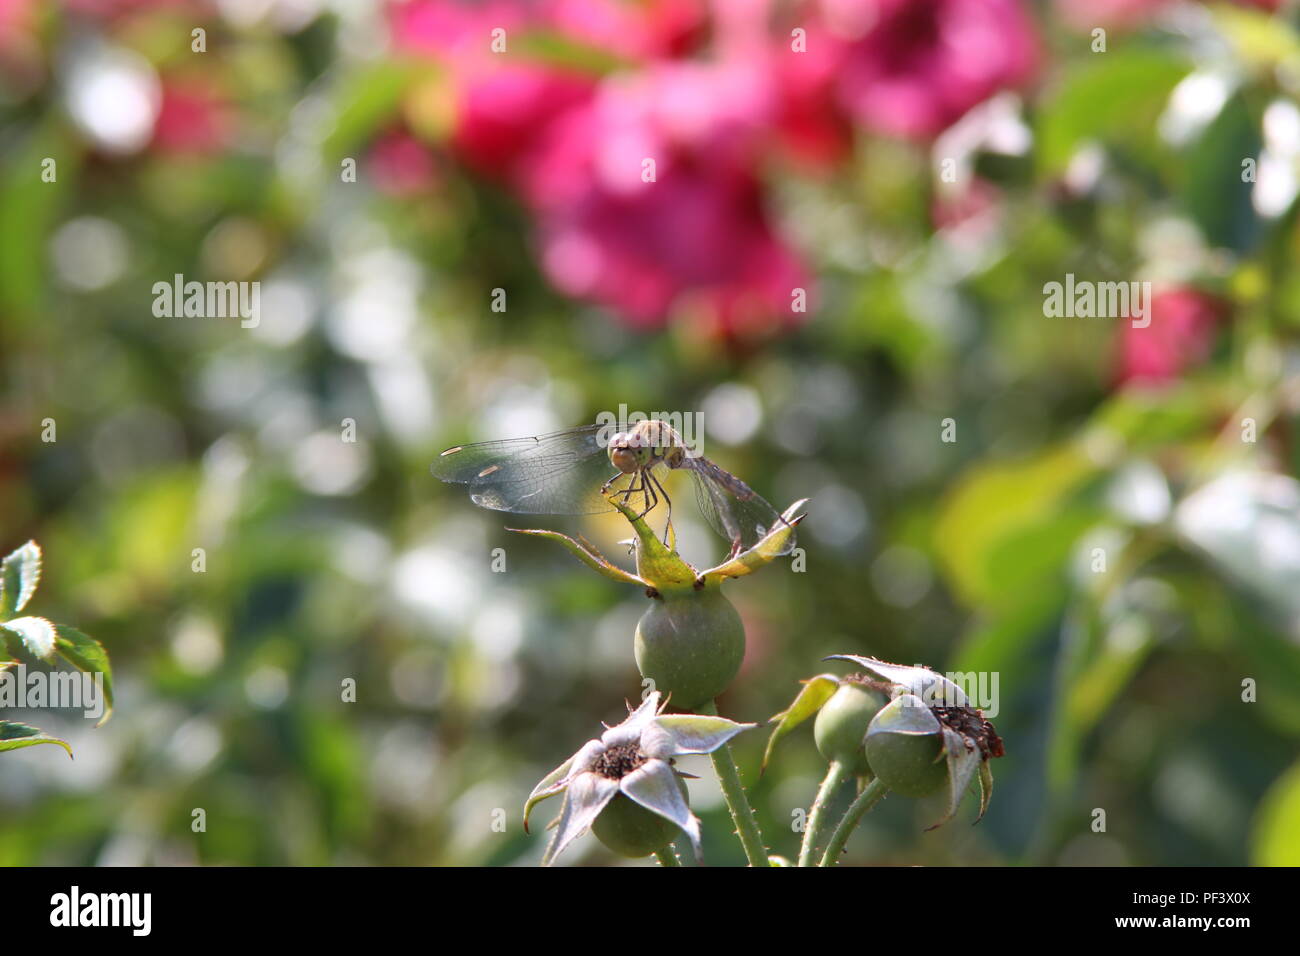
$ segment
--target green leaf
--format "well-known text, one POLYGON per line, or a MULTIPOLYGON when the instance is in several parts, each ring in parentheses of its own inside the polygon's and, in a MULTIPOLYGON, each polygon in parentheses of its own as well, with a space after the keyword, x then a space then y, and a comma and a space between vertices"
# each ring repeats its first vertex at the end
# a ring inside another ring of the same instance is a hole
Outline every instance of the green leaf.
POLYGON ((944 504, 935 529, 936 546, 960 595, 971 604, 994 608, 1018 605, 1047 578, 1058 576, 1074 540, 1093 518, 1082 510, 1067 510, 1064 503, 1098 473, 1098 465, 1074 442, 1025 461, 980 465, 966 476, 944 504))
POLYGON ((1140 390, 1126 390, 1105 401, 1091 417, 1084 441, 1111 444, 1131 455, 1149 452, 1202 434, 1236 406, 1233 402, 1218 397, 1192 385, 1174 385, 1157 393, 1140 390))
POLYGON ((37 617, 24 617, 10 620, 1 625, 5 647, 12 657, 30 663, 41 661, 48 661, 53 657, 56 643, 56 633, 54 625, 46 619, 37 617))
POLYGON ((1019 605, 1011 604, 976 622, 962 641, 952 666, 953 670, 963 672, 1000 671, 1005 686, 1020 686, 1036 669, 1037 649, 1058 639, 1057 623, 1066 598, 1066 588, 1063 580, 1053 586, 1040 586, 1026 593, 1019 605))
POLYGON ((39 582, 41 570, 41 550, 35 541, 28 542, 4 558, 0 578, 0 618, 8 619, 23 609, 33 595, 39 582))
POLYGON ((1155 136, 1156 123, 1174 87, 1192 70, 1186 60, 1159 50, 1139 49, 1128 52, 1113 52, 1094 57, 1086 67, 1071 71, 1056 97, 1044 103, 1037 138, 1037 158, 1043 174, 1050 177, 1062 175, 1078 148, 1091 140, 1141 156, 1153 163, 1161 148, 1155 136))
POLYGON ((1296 68, 1300 63, 1300 34, 1284 20, 1267 11, 1247 9, 1228 4, 1217 4, 1211 7, 1215 30, 1231 46, 1232 54, 1246 64, 1262 71, 1280 67, 1284 70, 1296 68))
MULTIPOLYGON (((37 320, 47 280, 47 240, 62 205, 77 192, 75 184, 80 152, 70 146, 63 122, 51 111, 49 121, 8 154, 9 162, 0 175, 0 236, 25 236, 27 241, 0 243, 0 309, 6 313, 6 324, 37 320), (54 184, 41 182, 42 163, 46 157, 56 160, 57 180, 54 184)), ((6 143, 14 143, 21 137, 11 126, 6 132, 6 143)))
POLYGON ((1252 861, 1257 866, 1300 866, 1300 762, 1291 766, 1270 788, 1261 802, 1253 823, 1252 846, 1252 861))
POLYGON ((111 717, 113 706, 113 680, 109 657, 102 644, 76 629, 66 625, 55 625, 56 636, 55 649, 63 658, 83 672, 102 675, 106 706, 104 713, 96 725, 100 726, 111 717))
POLYGON ((45 734, 37 728, 23 724, 5 721, 0 721, 0 751, 8 751, 41 744, 55 744, 63 747, 71 758, 72 754, 70 745, 64 740, 45 734))
POLYGON ((1128 685, 1155 646, 1150 622, 1145 614, 1119 600, 1111 600, 1103 606, 1082 605, 1068 615, 1063 629, 1063 651, 1057 690, 1061 703, 1054 713, 1047 751, 1047 773, 1049 789, 1062 794, 1072 786, 1085 739, 1128 685))
POLYGON ((786 553, 786 547, 796 528, 806 515, 796 514, 809 499, 801 499, 790 506, 782 515, 783 523, 773 528, 751 548, 718 566, 702 573, 701 578, 707 585, 715 583, 727 578, 734 578, 750 574, 786 553))
POLYGON ((762 760, 760 773, 764 772, 778 740, 790 732, 802 722, 815 715, 839 687, 839 678, 831 674, 823 674, 801 682, 803 686, 790 706, 785 711, 773 716, 769 722, 779 721, 770 736, 762 760))
POLYGON ((583 538, 575 539, 558 532, 540 529, 526 529, 506 528, 511 532, 541 537, 556 541, 562 545, 583 563, 607 577, 620 582, 644 586, 646 582, 611 563, 583 538))
POLYGON ((333 162, 349 154, 375 134, 380 127, 390 121, 398 111, 403 96, 417 80, 438 76, 437 66, 427 61, 395 61, 385 60, 345 80, 343 94, 335 107, 336 118, 333 129, 324 144, 324 154, 333 162))
POLYGON ((1261 133, 1241 95, 1231 98, 1186 154, 1182 165, 1186 175, 1182 190, 1183 204, 1212 246, 1227 248, 1239 253, 1247 250, 1259 235, 1261 222, 1251 202, 1252 183, 1242 180, 1241 167, 1242 158, 1257 156, 1262 145, 1261 133))

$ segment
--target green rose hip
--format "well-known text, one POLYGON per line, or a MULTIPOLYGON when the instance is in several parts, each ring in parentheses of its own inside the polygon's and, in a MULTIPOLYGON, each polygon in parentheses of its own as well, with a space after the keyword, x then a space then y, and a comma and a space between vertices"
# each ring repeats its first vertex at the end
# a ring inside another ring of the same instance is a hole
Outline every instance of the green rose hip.
POLYGON ((634 641, 635 659, 642 676, 653 681, 656 690, 669 696, 673 709, 690 710, 705 705, 726 690, 740 669, 745 649, 744 629, 738 612, 716 587, 697 591, 669 592, 655 597, 637 625, 634 641))
MULTIPOLYGON (((668 819, 642 806, 620 793, 603 810, 592 825, 592 832, 610 850, 622 856, 633 858, 644 857, 667 846, 672 841, 683 835, 683 831, 668 819)), ((676 780, 684 802, 688 796, 687 789, 680 777, 676 780)))
POLYGON ((888 694, 861 683, 845 681, 818 712, 814 725, 814 737, 819 751, 829 762, 839 761, 852 776, 870 777, 872 772, 864 746, 869 725, 877 712, 888 702, 888 694))
POLYGON ((872 770, 891 790, 908 797, 923 797, 938 791, 947 782, 949 770, 944 755, 942 737, 937 733, 930 735, 920 735, 896 733, 883 733, 870 736, 866 743, 866 756, 872 770))

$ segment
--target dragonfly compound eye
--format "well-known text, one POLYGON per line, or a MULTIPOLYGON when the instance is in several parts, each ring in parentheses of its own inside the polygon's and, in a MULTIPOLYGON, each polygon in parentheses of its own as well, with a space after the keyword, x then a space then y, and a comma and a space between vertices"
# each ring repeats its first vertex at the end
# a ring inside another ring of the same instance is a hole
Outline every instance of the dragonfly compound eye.
POLYGON ((635 450, 625 447, 610 446, 609 457, 612 464, 622 473, 629 474, 636 472, 639 466, 638 455, 635 450))

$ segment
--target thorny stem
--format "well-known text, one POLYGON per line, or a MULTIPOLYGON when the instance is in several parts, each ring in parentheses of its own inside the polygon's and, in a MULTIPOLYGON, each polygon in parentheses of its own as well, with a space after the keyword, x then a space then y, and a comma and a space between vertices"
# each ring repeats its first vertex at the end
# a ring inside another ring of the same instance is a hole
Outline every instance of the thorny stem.
POLYGON ((655 851, 655 855, 662 867, 680 867, 681 865, 671 845, 665 847, 655 851))
POLYGON ((835 865, 851 834, 858 824, 862 816, 884 797, 888 790, 887 786, 877 777, 858 795, 834 830, 821 861, 820 866, 825 867, 835 865))
MULTIPOLYGON (((728 807, 750 866, 767 868, 770 864, 762 834, 755 819, 738 772, 729 744, 725 744, 712 752, 710 756, 728 807)), ((698 709, 701 714, 716 716, 718 712, 715 703, 711 701, 698 709)))
POLYGON ((831 762, 827 773, 820 786, 807 821, 797 866, 806 867, 813 865, 813 856, 826 823, 826 807, 832 798, 835 791, 848 776, 845 765, 840 761, 836 760, 831 762))

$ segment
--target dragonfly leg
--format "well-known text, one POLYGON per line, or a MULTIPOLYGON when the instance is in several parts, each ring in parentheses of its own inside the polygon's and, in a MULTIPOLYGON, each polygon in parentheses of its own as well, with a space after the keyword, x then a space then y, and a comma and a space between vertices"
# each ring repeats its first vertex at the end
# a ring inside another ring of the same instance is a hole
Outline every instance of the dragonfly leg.
POLYGON ((636 518, 642 518, 657 506, 658 501, 658 497, 655 491, 656 479, 649 471, 641 472, 642 487, 644 491, 643 500, 644 507, 636 518))
POLYGON ((659 492, 662 496, 667 508, 667 519, 665 524, 664 541, 665 546, 668 546, 669 530, 671 527, 671 518, 672 504, 671 499, 661 481, 655 476, 651 474, 651 480, 657 488, 659 492))
POLYGON ((631 496, 636 493, 644 491, 639 481, 642 475, 638 472, 633 475, 626 488, 619 492, 621 496, 623 506, 628 506, 631 496))
POLYGON ((628 486, 622 490, 624 507, 628 502, 628 498, 632 497, 633 492, 641 492, 637 485, 637 475, 633 475, 632 480, 628 481, 628 486))

